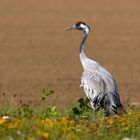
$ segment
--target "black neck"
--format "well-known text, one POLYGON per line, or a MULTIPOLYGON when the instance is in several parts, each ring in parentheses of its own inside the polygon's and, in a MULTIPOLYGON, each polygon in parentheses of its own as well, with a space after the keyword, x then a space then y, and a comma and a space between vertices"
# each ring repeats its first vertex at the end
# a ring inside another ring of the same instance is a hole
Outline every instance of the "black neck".
POLYGON ((85 43, 88 36, 88 34, 86 33, 84 33, 84 36, 80 44, 80 53, 84 52, 85 54, 85 43))

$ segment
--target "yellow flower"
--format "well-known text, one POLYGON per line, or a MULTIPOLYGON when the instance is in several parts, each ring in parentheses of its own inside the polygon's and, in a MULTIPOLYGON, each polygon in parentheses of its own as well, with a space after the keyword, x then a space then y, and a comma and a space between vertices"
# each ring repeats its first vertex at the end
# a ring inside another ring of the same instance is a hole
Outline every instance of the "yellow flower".
POLYGON ((129 129, 129 127, 125 127, 121 129, 124 131, 128 131, 129 129))
POLYGON ((0 124, 5 123, 7 120, 3 118, 0 118, 0 124))
POLYGON ((27 138, 29 139, 26 140, 35 140, 35 137, 31 137, 33 136, 27 138))
POLYGON ((49 133, 47 131, 43 132, 38 130, 37 132, 38 136, 39 136, 43 138, 48 138, 49 137, 49 133))
POLYGON ((69 127, 65 126, 64 129, 65 132, 70 132, 71 128, 72 127, 69 127))
POLYGON ((8 127, 9 128, 14 128, 19 127, 23 125, 23 120, 18 119, 14 122, 11 122, 8 127))
POLYGON ((0 124, 7 122, 9 119, 10 121, 10 117, 8 116, 2 116, 4 117, 0 117, 0 124))
POLYGON ((132 116, 130 115, 133 115, 133 113, 134 112, 130 111, 129 110, 128 115, 132 116))
POLYGON ((140 121, 140 112, 139 112, 137 113, 136 114, 137 117, 140 121))
POLYGON ((109 119, 107 120, 109 121, 107 121, 109 125, 112 125, 113 123, 113 119, 111 118, 109 119))
POLYGON ((69 121, 70 125, 74 125, 75 121, 73 120, 71 120, 69 121))
POLYGON ((67 138, 69 140, 79 140, 78 136, 73 133, 68 133, 67 138))
POLYGON ((42 120, 42 122, 43 124, 48 126, 52 128, 54 124, 52 120, 48 118, 44 119, 46 120, 42 120))
POLYGON ((66 117, 62 117, 61 122, 63 125, 68 125, 68 121, 69 122, 67 118, 66 117))
POLYGON ((48 138, 49 134, 48 132, 44 132, 43 135, 44 138, 48 138))

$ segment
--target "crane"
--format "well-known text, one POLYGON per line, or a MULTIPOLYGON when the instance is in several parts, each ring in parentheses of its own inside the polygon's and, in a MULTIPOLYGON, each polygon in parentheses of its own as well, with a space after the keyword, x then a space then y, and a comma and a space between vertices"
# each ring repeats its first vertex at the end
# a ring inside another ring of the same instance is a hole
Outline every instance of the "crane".
POLYGON ((94 120, 96 111, 102 108, 105 110, 107 116, 114 114, 118 115, 120 111, 118 110, 123 110, 123 106, 120 100, 120 97, 118 87, 114 78, 107 70, 98 63, 87 57, 85 49, 85 43, 90 31, 90 28, 86 23, 82 22, 78 22, 72 26, 65 29, 64 28, 65 31, 68 30, 74 29, 79 30, 83 32, 83 36, 82 40, 80 44, 80 58, 84 71, 81 78, 81 88, 82 86, 84 90, 86 95, 90 102, 92 108, 94 112, 94 120))

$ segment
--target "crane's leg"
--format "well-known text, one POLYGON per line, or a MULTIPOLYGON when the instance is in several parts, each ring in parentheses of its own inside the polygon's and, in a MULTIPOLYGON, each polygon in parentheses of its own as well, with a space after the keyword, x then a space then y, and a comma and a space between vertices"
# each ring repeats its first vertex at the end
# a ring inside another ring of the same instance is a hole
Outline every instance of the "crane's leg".
POLYGON ((96 111, 94 109, 93 114, 93 121, 96 122, 96 111))
POLYGON ((94 106, 94 103, 92 102, 90 102, 93 110, 93 121, 96 122, 96 110, 94 106))

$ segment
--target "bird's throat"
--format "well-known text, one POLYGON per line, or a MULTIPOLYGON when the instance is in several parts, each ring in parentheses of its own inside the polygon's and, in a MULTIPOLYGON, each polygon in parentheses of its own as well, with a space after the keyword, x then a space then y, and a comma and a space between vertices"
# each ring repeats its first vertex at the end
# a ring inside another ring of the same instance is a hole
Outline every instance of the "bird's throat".
POLYGON ((87 57, 85 49, 85 43, 88 35, 86 34, 84 34, 84 36, 81 42, 80 47, 80 59, 83 66, 84 67, 86 59, 87 59, 87 57))

